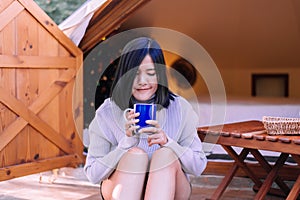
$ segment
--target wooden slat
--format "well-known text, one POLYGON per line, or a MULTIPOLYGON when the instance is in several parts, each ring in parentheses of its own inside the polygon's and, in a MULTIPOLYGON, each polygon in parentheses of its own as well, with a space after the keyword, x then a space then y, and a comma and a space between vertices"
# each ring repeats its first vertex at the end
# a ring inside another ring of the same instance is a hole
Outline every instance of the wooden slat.
POLYGON ((18 0, 22 6, 23 5, 37 20, 45 29, 49 31, 49 35, 50 34, 59 41, 59 43, 63 45, 65 48, 69 50, 72 55, 76 57, 81 55, 82 51, 64 34, 58 27, 52 19, 33 1, 23 0, 18 0))
POLYGON ((268 175, 265 180, 262 186, 260 187, 258 192, 255 198, 256 200, 260 199, 260 200, 264 199, 264 198, 270 189, 274 181, 278 174, 278 172, 282 166, 283 166, 289 155, 289 154, 282 153, 276 162, 272 169, 268 174, 268 175))
MULTIPOLYGON (((203 173, 203 174, 210 175, 217 175, 224 176, 232 166, 234 162, 228 161, 208 161, 207 166, 203 173)), ((290 165, 285 165, 279 172, 278 174, 282 179, 287 180, 295 181, 297 178, 298 174, 300 174, 300 168, 296 166, 290 165)), ((266 171, 265 170, 261 168, 260 164, 256 163, 247 163, 247 165, 251 170, 255 172, 256 176, 261 179, 264 179, 267 175, 266 171)), ((246 173, 241 169, 238 169, 235 175, 235 176, 240 177, 248 177, 246 173)))
POLYGON ((229 146, 233 146, 247 148, 252 148, 271 151, 288 153, 291 154, 299 154, 299 145, 293 142, 289 143, 289 144, 278 141, 282 137, 286 138, 291 137, 298 137, 296 136, 270 136, 265 133, 259 134, 264 136, 265 140, 257 141, 257 135, 253 135, 253 139, 241 138, 243 137, 236 137, 244 133, 248 133, 250 132, 264 130, 263 123, 260 121, 252 120, 254 121, 249 121, 236 123, 226 124, 221 128, 223 129, 214 130, 214 127, 198 127, 198 135, 202 141, 207 142, 211 142, 206 138, 214 138, 216 143, 229 146), (229 135, 225 135, 225 133, 230 133, 229 135))
MULTIPOLYGON (((28 107, 31 110, 36 114, 38 114, 48 103, 50 101, 55 97, 56 97, 58 93, 62 91, 62 90, 75 75, 75 71, 73 70, 66 70, 57 80, 46 89, 44 91, 34 103, 28 107)), ((21 118, 18 118, 18 119, 5 129, 1 134, 0 147, 0 152, 19 132, 19 131, 23 129, 28 123, 28 122, 21 118)), ((1 92, 0 95, 1 97, 1 92)))
MULTIPOLYGON (((38 56, 38 34, 37 30, 38 24, 34 19, 32 15, 25 10, 24 10, 15 18, 14 23, 16 28, 14 34, 16 42, 15 51, 16 53, 12 55, 25 56, 38 56)), ((5 97, 16 97, 23 107, 27 107, 35 101, 38 96, 38 80, 39 78, 36 72, 29 69, 15 69, 16 93, 15 95, 8 95, 5 97)), ((6 165, 7 167, 8 163, 14 162, 14 164, 18 164, 30 160, 30 150, 29 139, 32 132, 37 132, 37 130, 29 126, 25 126, 18 134, 14 139, 7 147, 7 152, 12 151, 13 147, 18 146, 14 156, 7 158, 6 165)), ((6 106, 15 113, 20 116, 19 114, 15 112, 15 108, 13 109, 5 102, 6 106)), ((13 103, 10 99, 9 102, 13 103)))
POLYGON ((31 174, 45 171, 57 168, 66 167, 75 167, 82 163, 83 162, 77 154, 73 154, 71 155, 70 155, 58 157, 46 159, 45 160, 35 161, 28 163, 13 166, 2 168, 0 168, 0 181, 8 180, 14 178, 31 174))
MULTIPOLYGON (((74 78, 75 74, 75 70, 66 70, 57 80, 41 93, 38 99, 32 104, 28 107, 31 110, 36 114, 38 114, 52 99, 56 97, 58 93, 62 91, 63 88, 67 85, 70 80, 74 78)), ((22 118, 18 118, 4 130, 1 134, 0 147, 0 152, 25 126, 29 123, 26 121, 22 118)))
POLYGON ((104 14, 100 12, 95 14, 91 20, 84 36, 79 46, 85 54, 101 41, 102 38, 108 35, 113 31, 117 29, 131 14, 142 6, 150 0, 119 0, 117 1, 113 1, 106 6, 108 10, 103 9, 104 14))
MULTIPOLYGON (((39 112, 38 116, 48 123, 52 127, 66 138, 68 138, 66 134, 65 130, 58 128, 62 117, 59 114, 59 101, 58 101, 60 94, 59 94, 50 101, 46 99, 44 100, 50 102, 39 112)), ((60 45, 56 39, 50 35, 48 31, 43 28, 40 24, 38 27, 38 37, 39 43, 38 55, 41 57, 60 57, 58 50, 60 45)), ((37 154, 44 158, 46 154, 47 157, 52 157, 57 156, 62 154, 61 150, 54 145, 50 143, 47 139, 40 134, 35 134, 34 138, 30 139, 31 153, 33 158, 37 154), (45 145, 38 145, 41 143, 45 143, 45 145)), ((60 73, 63 73, 64 70, 44 69, 38 69, 36 70, 39 74, 39 91, 47 91, 50 83, 57 79, 60 73)), ((65 58, 71 58, 69 54, 65 58)), ((74 62, 73 68, 76 63, 74 62)))
POLYGON ((1 0, 0 7, 0 13, 8 7, 14 0, 1 0))
MULTIPOLYGON (((1 31, 0 32, 0 54, 10 54, 14 53, 15 41, 13 40, 14 36, 14 23, 10 23, 1 31)), ((0 86, 4 87, 10 94, 15 95, 16 89, 15 91, 16 86, 15 75, 15 69, 5 69, 1 68, 0 73, 0 86)), ((4 106, 0 106, 0 132, 14 120, 15 120, 16 116, 16 115, 4 106)), ((1 63, 1 58, 0 61, 1 63)))
POLYGON ((19 3, 15 1, 14 0, 11 5, 2 12, 0 14, 0 30, 1 30, 15 18, 18 14, 24 10, 24 7, 19 3))
POLYGON ((293 187, 292 188, 290 193, 286 199, 289 200, 294 200, 298 199, 298 197, 300 193, 300 175, 299 175, 297 180, 295 182, 293 187))
POLYGON ((35 113, 30 110, 20 101, 14 98, 14 97, 10 95, 6 95, 5 96, 6 92, 3 88, 0 88, 0 101, 6 105, 8 107, 14 112, 20 116, 36 129, 47 138, 60 148, 67 153, 72 152, 70 143, 61 135, 57 132, 50 126, 36 115, 35 114, 35 113))
POLYGON ((3 68, 17 68, 48 69, 58 69, 71 68, 75 68, 77 63, 76 64, 76 59, 71 57, 64 57, 44 56, 22 56, 4 55, 0 55, 0 61, 1 59, 0 67, 3 68))
MULTIPOLYGON (((267 161, 261 154, 258 150, 254 149, 250 149, 251 154, 254 156, 257 161, 261 164, 262 168, 266 170, 267 173, 271 172, 272 168, 272 167, 267 161)), ((280 176, 277 176, 276 180, 275 178, 275 181, 277 184, 282 190, 287 196, 290 190, 289 188, 284 181, 280 176)))

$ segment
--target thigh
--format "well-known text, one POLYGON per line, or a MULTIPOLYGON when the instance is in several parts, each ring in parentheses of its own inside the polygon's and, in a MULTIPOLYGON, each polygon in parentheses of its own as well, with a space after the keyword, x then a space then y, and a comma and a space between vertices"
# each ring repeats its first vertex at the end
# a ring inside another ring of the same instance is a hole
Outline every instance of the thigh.
POLYGON ((116 170, 111 174, 109 178, 103 181, 101 187, 101 193, 105 199, 140 199, 140 195, 142 194, 144 184, 145 174, 147 170, 148 164, 148 155, 134 148, 133 150, 126 152, 120 160, 116 170))
POLYGON ((191 193, 191 189, 189 181, 186 176, 184 172, 182 171, 182 167, 180 162, 178 158, 172 150, 168 148, 161 148, 154 153, 151 160, 149 179, 147 183, 146 194, 146 199, 159 199, 160 197, 164 197, 160 199, 185 199, 183 200, 189 199, 191 193))

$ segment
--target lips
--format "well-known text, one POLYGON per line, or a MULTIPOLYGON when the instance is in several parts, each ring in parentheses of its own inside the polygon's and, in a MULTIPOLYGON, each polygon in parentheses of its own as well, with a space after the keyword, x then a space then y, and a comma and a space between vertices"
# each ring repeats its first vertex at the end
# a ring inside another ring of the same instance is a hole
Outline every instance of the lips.
POLYGON ((140 91, 147 91, 151 89, 152 88, 138 88, 135 90, 140 91))

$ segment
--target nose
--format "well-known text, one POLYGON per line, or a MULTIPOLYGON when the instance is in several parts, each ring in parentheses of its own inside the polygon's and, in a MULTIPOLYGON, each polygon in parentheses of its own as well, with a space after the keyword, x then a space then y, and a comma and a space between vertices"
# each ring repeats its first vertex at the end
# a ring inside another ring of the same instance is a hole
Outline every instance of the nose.
POLYGON ((147 77, 142 73, 138 75, 138 83, 139 85, 143 85, 147 83, 147 77))

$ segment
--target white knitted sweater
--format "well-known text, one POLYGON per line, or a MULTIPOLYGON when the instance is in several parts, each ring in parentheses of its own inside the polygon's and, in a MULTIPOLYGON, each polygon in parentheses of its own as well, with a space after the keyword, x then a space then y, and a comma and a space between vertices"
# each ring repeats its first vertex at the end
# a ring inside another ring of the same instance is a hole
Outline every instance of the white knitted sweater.
MULTIPOLYGON (((115 169, 119 161, 125 152, 129 149, 135 146, 142 148, 148 153, 150 160, 154 151, 161 147, 158 145, 153 145, 149 148, 147 141, 147 136, 143 135, 139 137, 127 137, 125 134, 125 120, 123 117, 123 111, 110 99, 106 99, 104 103, 99 107, 89 127, 90 144, 88 149, 88 153, 84 170, 89 180, 93 183, 98 183, 109 177, 109 176, 115 169)), ((163 146, 173 150, 181 162, 183 171, 187 174, 198 176, 202 173, 206 166, 207 160, 202 148, 201 142, 197 134, 198 117, 190 104, 183 98, 177 95, 173 101, 170 101, 170 106, 166 109, 164 108, 157 112, 157 119, 161 127, 167 135, 169 142, 163 146)))

